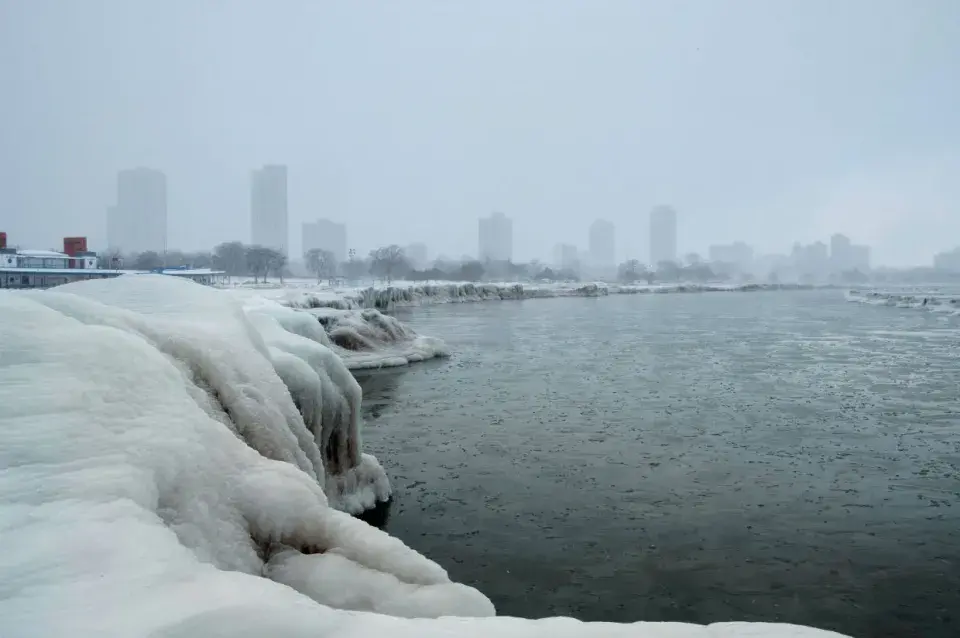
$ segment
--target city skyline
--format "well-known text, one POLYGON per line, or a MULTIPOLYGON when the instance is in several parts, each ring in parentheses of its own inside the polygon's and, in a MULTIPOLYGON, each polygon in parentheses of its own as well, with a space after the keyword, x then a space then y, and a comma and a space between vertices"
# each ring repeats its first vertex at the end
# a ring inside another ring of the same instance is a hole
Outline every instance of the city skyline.
MULTIPOLYGON (((806 244, 794 241, 789 255, 773 253, 756 254, 753 246, 739 240, 726 244, 709 244, 706 254, 708 262, 721 265, 728 275, 767 273, 786 270, 825 279, 846 272, 869 272, 871 268, 871 247, 855 243, 843 233, 832 233, 828 245, 821 240, 806 244)), ((267 165, 251 172, 250 209, 251 243, 273 247, 285 252, 298 242, 289 235, 287 193, 287 167, 283 165, 267 165), (258 233, 263 241, 254 241, 258 233)), ((615 265, 616 228, 610 221, 599 218, 592 221, 578 243, 559 242, 554 245, 549 263, 563 270, 608 277, 615 265)), ((165 218, 166 178, 160 170, 141 168, 120 170, 117 174, 118 203, 108 209, 108 222, 117 225, 118 211, 127 209, 162 210, 164 215, 156 214, 152 223, 165 218), (156 205, 149 201, 151 194, 158 198, 156 205)), ((628 256, 654 268, 661 262, 685 263, 678 246, 679 213, 672 207, 661 203, 649 211, 649 247, 647 257, 628 256)), ((481 261, 513 261, 513 219, 498 211, 477 219, 477 251, 475 258, 481 261)), ((311 248, 331 251, 338 262, 344 262, 352 249, 347 242, 347 225, 322 218, 301 224, 299 255, 287 255, 299 262, 311 248)), ((413 241, 403 246, 411 265, 422 269, 432 262, 427 258, 431 248, 423 241, 413 241)), ((955 263, 955 249, 933 255, 933 263, 955 263)), ((699 250, 686 253, 701 259, 699 250)))
MULTIPOLYGON (((299 238, 291 237, 289 223, 287 165, 268 164, 250 173, 250 243, 275 248, 297 262, 312 248, 330 250, 339 262, 345 261, 348 250, 356 250, 347 243, 347 225, 323 218, 302 223, 299 238), (290 247, 299 243, 300 254, 290 254, 290 247)), ((135 227, 141 238, 107 243, 107 249, 131 253, 149 251, 162 252, 171 247, 166 245, 166 176, 162 171, 140 167, 117 171, 117 203, 107 208, 107 226, 118 237, 135 227), (124 243, 130 246, 144 246, 141 250, 123 247, 124 243), (154 238, 141 236, 149 231, 154 238)), ((583 267, 592 272, 606 272, 616 264, 616 227, 608 220, 597 218, 587 227, 581 242, 559 242, 554 245, 549 262, 561 268, 578 271, 583 267)), ((855 270, 865 271, 871 269, 871 247, 854 243, 845 234, 833 233, 828 246, 819 240, 806 245, 794 240, 789 257, 791 262, 818 273, 834 273, 855 270)), ((678 241, 678 213, 672 206, 660 204, 649 212, 649 245, 647 255, 625 257, 655 266, 662 261, 683 263, 678 241)), ((513 261, 513 219, 498 211, 478 219, 476 258, 481 261, 513 261)), ((710 262, 736 265, 745 271, 763 262, 783 262, 788 255, 767 252, 754 259, 754 247, 738 240, 729 244, 710 244, 705 252, 710 262)), ((404 245, 412 261, 422 266, 428 264, 429 245, 422 241, 412 241, 404 245)), ((947 250, 936 254, 935 258, 949 259, 951 252, 947 250)), ((689 254, 699 255, 701 251, 691 250, 689 254)))
POLYGON ((468 3, 437 12, 428 4, 398 9, 341 3, 243 3, 226 12, 205 3, 112 3, 110 12, 90 12, 83 3, 11 2, 0 24, 7 93, 17 97, 0 105, 7 133, 0 152, 5 230, 32 245, 56 245, 59 234, 87 235, 96 247, 107 242, 103 207, 112 202, 116 169, 141 165, 162 168, 169 182, 168 245, 191 250, 246 236, 247 187, 250 169, 270 160, 289 165, 290 228, 321 217, 349 224, 354 249, 422 241, 455 255, 475 251, 475 218, 499 209, 514 219, 514 258, 548 257, 556 242, 578 242, 591 218, 603 217, 617 226, 619 257, 646 255, 646 209, 665 201, 683 213, 680 253, 741 240, 763 253, 788 253, 793 240, 807 243, 840 232, 872 246, 875 263, 896 266, 926 263, 960 234, 960 118, 955 83, 960 5, 936 0, 925 6, 852 0, 842 3, 739 3, 722 11, 709 2, 685 8, 668 3, 559 4, 547 11, 537 3, 468 3))

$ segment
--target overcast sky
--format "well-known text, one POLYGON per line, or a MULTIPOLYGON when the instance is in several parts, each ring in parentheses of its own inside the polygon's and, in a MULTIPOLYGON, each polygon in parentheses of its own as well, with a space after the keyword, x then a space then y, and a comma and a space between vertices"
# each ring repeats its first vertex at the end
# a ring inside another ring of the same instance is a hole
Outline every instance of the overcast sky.
POLYGON ((300 222, 320 217, 347 222, 350 246, 364 252, 380 244, 420 241, 453 257, 476 252, 477 217, 499 209, 514 219, 516 258, 549 257, 555 242, 585 243, 588 224, 598 216, 616 223, 619 257, 647 257, 647 214, 654 204, 670 203, 678 210, 680 251, 705 251, 710 243, 744 239, 763 252, 786 252, 794 240, 813 241, 840 230, 874 246, 875 264, 929 263, 931 253, 960 244, 960 0, 497 0, 453 1, 189 0, 0 0, 0 226, 21 246, 51 248, 65 235, 88 235, 96 246, 105 241, 105 208, 115 200, 115 173, 123 167, 149 166, 168 173, 170 245, 196 250, 229 239, 249 240, 249 173, 263 163, 286 163, 290 174, 291 247, 300 250, 300 222))

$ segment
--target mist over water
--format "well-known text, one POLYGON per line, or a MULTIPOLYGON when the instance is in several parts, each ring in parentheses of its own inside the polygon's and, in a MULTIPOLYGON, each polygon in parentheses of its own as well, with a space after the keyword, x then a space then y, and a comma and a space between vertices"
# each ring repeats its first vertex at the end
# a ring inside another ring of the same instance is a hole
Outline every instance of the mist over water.
POLYGON ((956 636, 960 601, 960 414, 956 407, 958 318, 926 312, 845 302, 841 291, 566 299, 431 307, 403 311, 403 319, 419 332, 445 338, 455 355, 451 360, 364 376, 365 445, 382 459, 397 493, 388 531, 448 567, 453 578, 482 588, 502 614, 532 617, 567 614, 586 620, 783 621, 817 626, 859 636, 956 636))

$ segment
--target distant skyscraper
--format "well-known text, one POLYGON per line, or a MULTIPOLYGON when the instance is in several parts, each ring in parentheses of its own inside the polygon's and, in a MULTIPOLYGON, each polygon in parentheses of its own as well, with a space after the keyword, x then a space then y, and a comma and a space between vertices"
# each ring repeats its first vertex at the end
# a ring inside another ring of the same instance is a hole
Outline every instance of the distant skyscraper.
POLYGON ((510 261, 512 257, 513 240, 512 221, 502 213, 497 212, 486 218, 480 218, 478 228, 478 260, 483 261, 510 261))
POLYGON ((304 255, 312 249, 326 250, 333 254, 338 263, 344 263, 347 258, 347 238, 346 225, 325 219, 321 219, 311 223, 302 223, 302 247, 304 255))
POLYGON ((561 270, 568 270, 578 272, 580 267, 579 258, 579 251, 575 245, 561 243, 556 245, 554 249, 554 262, 556 267, 561 270))
POLYGON ((288 243, 289 239, 287 181, 287 167, 282 165, 267 165, 253 172, 251 178, 251 243, 281 251, 285 256, 289 256, 288 243))
POLYGON ((117 176, 116 204, 108 208, 107 217, 108 248, 129 254, 150 251, 161 253, 167 250, 167 183, 165 174, 160 171, 146 168, 138 168, 120 171, 117 176))
POLYGON ((611 266, 616 264, 615 247, 615 228, 612 223, 604 220, 598 219, 590 226, 589 235, 589 259, 592 265, 597 266, 611 266))
POLYGON ((670 261, 675 262, 677 258, 677 216, 675 210, 668 206, 658 206, 650 212, 650 263, 654 266, 663 261, 670 261))

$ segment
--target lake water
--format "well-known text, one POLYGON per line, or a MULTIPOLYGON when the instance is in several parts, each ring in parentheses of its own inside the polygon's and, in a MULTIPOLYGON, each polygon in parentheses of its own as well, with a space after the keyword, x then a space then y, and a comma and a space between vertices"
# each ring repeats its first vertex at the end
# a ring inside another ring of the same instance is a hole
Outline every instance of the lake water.
POLYGON ((960 409, 959 320, 920 311, 846 303, 839 291, 685 294, 556 299, 423 307, 401 315, 420 333, 444 338, 455 353, 452 359, 364 377, 365 446, 384 464, 397 492, 388 530, 443 565, 455 579, 481 588, 505 616, 569 615, 586 620, 781 621, 812 625, 861 636, 960 636, 960 409))

